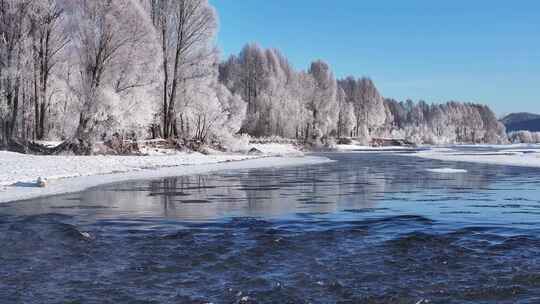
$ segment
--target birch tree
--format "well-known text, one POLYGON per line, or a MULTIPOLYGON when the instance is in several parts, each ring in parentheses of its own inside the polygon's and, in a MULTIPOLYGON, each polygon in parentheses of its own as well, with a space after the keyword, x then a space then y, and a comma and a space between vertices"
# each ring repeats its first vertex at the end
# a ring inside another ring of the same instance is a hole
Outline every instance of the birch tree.
POLYGON ((313 79, 313 89, 311 99, 307 104, 307 109, 311 112, 312 116, 310 141, 313 143, 319 143, 323 138, 329 134, 332 125, 337 119, 338 112, 336 100, 336 92, 337 84, 332 72, 328 64, 320 60, 312 63, 308 72, 308 73, 313 79))
POLYGON ((33 78, 34 122, 34 137, 39 140, 45 139, 47 130, 46 124, 47 114, 50 111, 52 96, 49 96, 49 90, 52 74, 58 63, 62 58, 62 52, 70 40, 63 32, 65 24, 64 10, 59 1, 55 0, 34 1, 32 6, 31 27, 31 34, 34 65, 33 78))
POLYGON ((339 138, 349 136, 353 130, 355 125, 356 119, 354 112, 354 108, 352 104, 347 101, 347 97, 345 92, 343 88, 339 87, 337 93, 337 99, 339 111, 338 117, 337 128, 337 137, 339 138))
POLYGON ((20 103, 21 92, 23 88, 24 69, 28 58, 25 52, 27 48, 27 35, 29 32, 28 13, 31 5, 31 1, 17 0, 2 0, 0 3, 0 119, 1 131, 0 140, 5 147, 15 134, 18 118, 20 103))
POLYGON ((209 76, 206 69, 196 69, 201 62, 216 54, 213 42, 217 29, 217 18, 214 10, 207 0, 151 0, 151 17, 159 35, 162 55, 162 83, 161 87, 162 111, 162 137, 167 138, 174 136, 174 127, 176 123, 175 111, 177 99, 182 95, 178 93, 183 83, 209 76))
POLYGON ((111 114, 126 106, 122 103, 132 91, 152 84, 153 75, 152 71, 156 63, 157 46, 150 21, 136 1, 128 0, 103 1, 75 0, 66 3, 66 11, 69 17, 68 29, 70 35, 71 67, 74 71, 74 76, 69 86, 77 101, 78 125, 73 138, 64 145, 80 153, 91 153, 91 144, 101 123, 110 123, 119 117, 111 114))

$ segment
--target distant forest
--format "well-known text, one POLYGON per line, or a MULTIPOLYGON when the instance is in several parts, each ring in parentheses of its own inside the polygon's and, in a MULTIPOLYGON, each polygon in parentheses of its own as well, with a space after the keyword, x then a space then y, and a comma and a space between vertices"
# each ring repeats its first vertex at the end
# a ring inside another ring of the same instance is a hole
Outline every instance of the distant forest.
POLYGON ((160 138, 190 140, 205 143, 217 143, 232 150, 236 140, 246 134, 255 137, 279 136, 314 145, 330 145, 341 138, 352 137, 365 144, 375 137, 401 138, 417 143, 441 144, 448 143, 503 143, 507 141, 505 129, 488 106, 474 103, 452 101, 442 104, 429 104, 423 101, 398 101, 384 97, 370 78, 352 76, 336 80, 330 66, 322 60, 314 60, 306 70, 296 70, 279 50, 262 48, 256 44, 247 44, 239 54, 221 61, 215 42, 218 28, 217 11, 205 0, 118 0, 110 1, 64 0, 0 0, 0 146, 8 147, 12 141, 64 140, 63 148, 80 153, 90 153, 93 142, 116 136, 129 139, 160 138))

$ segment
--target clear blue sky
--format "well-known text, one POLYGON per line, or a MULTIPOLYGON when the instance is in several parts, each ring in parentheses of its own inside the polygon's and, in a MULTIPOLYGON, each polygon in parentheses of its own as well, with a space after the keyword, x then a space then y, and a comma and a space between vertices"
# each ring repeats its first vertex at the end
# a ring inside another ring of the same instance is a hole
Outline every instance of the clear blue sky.
POLYGON ((272 47, 280 49, 297 69, 305 69, 313 59, 322 59, 332 65, 336 77, 353 76, 370 76, 384 96, 402 100, 409 98, 416 100, 423 99, 429 102, 439 102, 451 100, 482 102, 490 105, 499 115, 510 112, 523 111, 540 112, 540 1, 528 0, 455 0, 449 1, 425 0, 210 0, 220 14, 220 29, 218 43, 224 57, 237 52, 248 42, 257 42, 264 47, 272 47))

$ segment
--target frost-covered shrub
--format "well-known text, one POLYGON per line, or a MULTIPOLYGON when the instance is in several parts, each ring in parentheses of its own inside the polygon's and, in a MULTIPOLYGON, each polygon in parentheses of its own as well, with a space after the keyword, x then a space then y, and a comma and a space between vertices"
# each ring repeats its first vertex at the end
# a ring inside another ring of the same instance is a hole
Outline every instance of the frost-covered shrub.
POLYGON ((510 132, 508 135, 509 139, 512 143, 540 143, 540 132, 532 132, 525 130, 521 131, 510 132))
POLYGON ((540 143, 540 132, 536 132, 532 133, 532 138, 534 143, 540 143))

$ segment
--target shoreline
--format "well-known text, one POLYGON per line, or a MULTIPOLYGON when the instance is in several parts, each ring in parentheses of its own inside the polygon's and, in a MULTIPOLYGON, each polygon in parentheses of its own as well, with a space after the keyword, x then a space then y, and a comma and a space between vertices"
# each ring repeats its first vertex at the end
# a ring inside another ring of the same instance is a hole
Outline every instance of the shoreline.
MULTIPOLYGON (((139 157, 135 156, 106 156, 88 157, 31 156, 19 154, 0 154, 0 165, 4 170, 4 174, 0 173, 0 204, 78 192, 91 188, 114 183, 157 179, 178 176, 205 174, 212 172, 221 171, 308 165, 327 163, 333 161, 323 156, 306 156, 291 148, 284 150, 283 146, 277 145, 260 155, 231 154, 211 155, 203 155, 198 153, 139 157), (48 178, 46 187, 40 188, 34 181, 39 177, 48 178)), ((449 146, 443 147, 426 147, 427 149, 414 152, 414 149, 398 149, 394 147, 374 148, 363 150, 344 149, 331 151, 337 153, 396 153, 411 157, 442 161, 476 163, 492 165, 540 168, 540 145, 485 145, 486 148, 502 148, 497 151, 472 151, 465 153, 456 149, 458 146, 449 146), (414 153, 398 153, 409 150, 414 153)), ((269 148, 262 145, 257 148, 269 148)))
MULTIPOLYGON (((540 146, 536 145, 525 146, 505 145, 500 145, 501 150, 495 151, 470 151, 465 152, 454 149, 454 147, 442 148, 432 148, 404 155, 425 159, 443 161, 454 162, 471 163, 491 165, 519 167, 536 169, 540 168, 540 146)), ((489 146, 493 148, 498 146, 489 146)))
POLYGON ((180 164, 175 166, 159 167, 147 169, 142 169, 126 172, 112 173, 67 177, 49 180, 47 186, 42 188, 26 184, 18 185, 17 184, 5 186, 3 190, 0 190, 0 204, 27 201, 33 199, 80 192, 96 187, 114 183, 157 179, 170 177, 203 174, 220 171, 254 169, 276 167, 289 167, 320 164, 332 162, 329 158, 314 156, 263 156, 258 158, 232 159, 227 159, 213 163, 191 164, 180 164))

